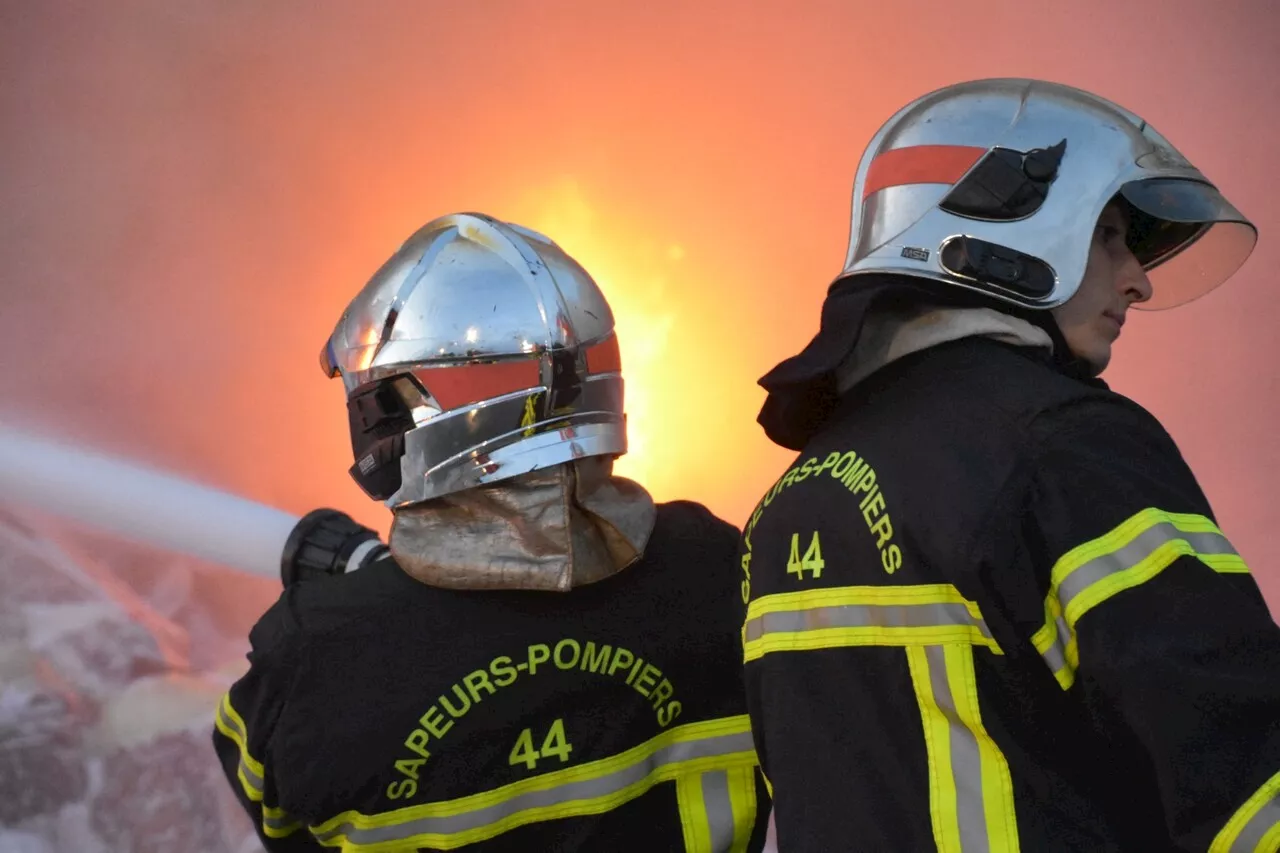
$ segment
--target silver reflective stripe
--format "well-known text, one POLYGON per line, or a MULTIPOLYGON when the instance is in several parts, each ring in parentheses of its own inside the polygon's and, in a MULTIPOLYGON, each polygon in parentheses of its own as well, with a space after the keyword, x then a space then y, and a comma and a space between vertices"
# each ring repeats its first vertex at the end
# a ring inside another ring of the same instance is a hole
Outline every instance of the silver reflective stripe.
POLYGON ((231 740, 238 740, 237 744, 240 748, 239 769, 243 776, 253 787, 258 792, 262 792, 266 783, 261 775, 256 772, 246 760, 247 746, 248 741, 247 734, 233 715, 227 713, 226 707, 229 700, 224 699, 218 710, 218 718, 228 729, 238 735, 238 739, 233 736, 231 740))
POLYGON ((989 853, 990 847, 986 829, 980 749, 976 736, 961 719, 949 683, 945 661, 945 646, 935 645, 924 648, 935 702, 944 712, 948 722, 951 765, 956 792, 956 808, 963 853, 989 853))
POLYGON ((448 816, 412 818, 398 824, 373 827, 360 827, 348 820, 324 831, 311 830, 318 841, 325 842, 342 835, 350 845, 364 845, 401 840, 424 834, 448 836, 480 829, 523 811, 609 796, 640 782, 663 767, 695 759, 731 755, 754 750, 751 733, 747 731, 680 742, 662 748, 616 771, 585 779, 570 780, 556 786, 514 795, 510 798, 490 805, 448 816))
POLYGON ((1269 853, 1269 851, 1260 851, 1259 845, 1267 832, 1280 823, 1280 798, 1273 796, 1241 830, 1239 835, 1230 848, 1230 853, 1269 853))
MULTIPOLYGON (((1072 571, 1056 585, 1051 595, 1056 596, 1061 611, 1052 624, 1055 630, 1052 643, 1041 652, 1046 663, 1065 688, 1070 687, 1074 671, 1066 656, 1074 632, 1073 624, 1069 624, 1065 616, 1068 606, 1091 588, 1110 577, 1134 568, 1168 542, 1184 540, 1196 554, 1207 556, 1239 556, 1226 537, 1217 532, 1187 532, 1166 521, 1152 525, 1123 546, 1093 558, 1072 571)), ((1090 607, 1074 615, 1078 620, 1090 607)), ((1105 541, 1108 537, 1104 537, 1097 542, 1105 541)))
POLYGON ((1059 614, 1055 619, 1054 623, 1056 630, 1054 641, 1051 646, 1044 651, 1042 655, 1052 672, 1056 673, 1068 667, 1066 652, 1067 643, 1070 636, 1070 629, 1063 616, 1059 614))
POLYGON ((297 828, 300 822, 296 819, 286 813, 280 812, 276 814, 268 814, 266 809, 264 809, 263 820, 263 826, 269 830, 273 830, 279 835, 287 834, 292 830, 297 828))
POLYGON ((730 853, 734 841, 735 823, 729 790, 728 775, 726 771, 713 771, 701 774, 701 789, 707 818, 712 851, 716 853, 730 853))
POLYGON ((890 628, 901 627, 971 626, 976 628, 989 640, 992 636, 984 620, 971 614, 963 603, 943 603, 901 604, 853 604, 818 607, 800 610, 768 612, 749 620, 745 627, 745 639, 748 643, 767 634, 782 633, 793 633, 830 628, 882 627, 890 628))
POLYGON ((1091 586, 1107 577, 1132 568, 1148 557, 1164 543, 1181 539, 1187 541, 1196 553, 1206 555, 1238 555, 1225 537, 1218 533, 1206 532, 1190 533, 1179 529, 1169 522, 1163 522, 1148 528, 1126 545, 1109 553, 1096 557, 1073 571, 1057 585, 1057 591, 1064 613, 1070 602, 1091 586))

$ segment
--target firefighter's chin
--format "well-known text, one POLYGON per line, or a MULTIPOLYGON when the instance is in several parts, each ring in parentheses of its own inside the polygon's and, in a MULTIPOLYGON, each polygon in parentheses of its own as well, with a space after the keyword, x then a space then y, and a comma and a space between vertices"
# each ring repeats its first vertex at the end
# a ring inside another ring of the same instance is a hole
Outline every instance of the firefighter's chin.
POLYGON ((1119 337, 1122 324, 1109 314, 1104 313, 1095 318, 1094 322, 1061 329, 1072 355, 1087 365, 1092 375, 1096 377, 1102 374, 1111 361, 1113 344, 1119 337))
POLYGON ((609 460, 588 458, 399 509, 395 512, 390 537, 391 554, 406 573, 427 585, 458 589, 509 589, 565 591, 604 579, 631 565, 642 555, 656 519, 656 508, 650 494, 636 482, 612 476, 609 460))

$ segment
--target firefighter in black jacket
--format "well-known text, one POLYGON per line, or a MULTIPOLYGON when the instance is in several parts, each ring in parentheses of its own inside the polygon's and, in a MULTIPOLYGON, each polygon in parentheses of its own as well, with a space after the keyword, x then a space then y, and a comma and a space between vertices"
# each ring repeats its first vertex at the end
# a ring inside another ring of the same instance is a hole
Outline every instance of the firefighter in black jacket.
POLYGON ((807 348, 760 380, 770 394, 759 419, 772 439, 801 453, 753 510, 741 547, 748 702, 760 760, 774 796, 779 848, 787 853, 1030 851, 1272 853, 1280 848, 1280 635, 1242 557, 1233 549, 1173 441, 1150 414, 1098 381, 1130 308, 1168 307, 1195 297, 1232 275, 1254 247, 1255 229, 1170 144, 1133 113, 1083 91, 1031 80, 986 80, 951 86, 908 104, 875 135, 857 171, 850 254, 824 305, 820 332, 807 348))
POLYGON ((250 671, 233 686, 218 710, 214 740, 224 769, 268 849, 547 851, 758 851, 763 847, 769 804, 754 754, 741 679, 735 529, 693 502, 655 504, 641 485, 611 475, 612 459, 626 450, 619 352, 610 308, 590 276, 549 239, 526 229, 473 213, 435 219, 411 237, 349 305, 321 356, 325 371, 345 382, 356 463, 350 471, 367 493, 394 509, 388 557, 350 574, 294 583, 253 628, 250 671))

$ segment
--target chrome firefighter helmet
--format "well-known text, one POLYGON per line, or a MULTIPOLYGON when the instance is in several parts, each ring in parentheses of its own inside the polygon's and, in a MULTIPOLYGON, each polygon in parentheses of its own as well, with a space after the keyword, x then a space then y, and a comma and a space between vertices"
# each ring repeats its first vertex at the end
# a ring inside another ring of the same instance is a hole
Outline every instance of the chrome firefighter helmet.
POLYGON ((624 454, 626 447, 620 356, 610 307, 592 277, 549 238, 528 229, 473 212, 435 218, 410 237, 350 303, 321 353, 321 365, 329 377, 341 375, 347 395, 354 463, 350 472, 367 494, 395 508, 590 456, 624 454))
POLYGON ((1104 207, 1115 197, 1125 201, 1131 221, 1128 243, 1152 281, 1153 298, 1139 308, 1168 308, 1192 300, 1227 280, 1244 262, 1256 243, 1256 230, 1187 159, 1140 117, 1101 97, 1060 84, 1028 79, 992 79, 961 83, 926 94, 897 112, 875 135, 861 159, 854 184, 850 244, 840 279, 870 273, 906 274, 976 291, 1026 308, 1050 309, 1070 299, 1081 283, 1095 225, 1104 207))

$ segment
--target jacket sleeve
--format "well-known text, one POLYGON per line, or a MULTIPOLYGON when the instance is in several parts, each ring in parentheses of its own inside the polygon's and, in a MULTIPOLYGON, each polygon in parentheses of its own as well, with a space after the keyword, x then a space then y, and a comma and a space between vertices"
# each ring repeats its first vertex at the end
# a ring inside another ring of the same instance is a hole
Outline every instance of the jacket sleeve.
POLYGON ((213 742, 223 770, 233 790, 252 821, 265 849, 271 853, 293 853, 322 850, 301 821, 282 809, 271 759, 273 738, 287 699, 298 656, 299 635, 288 611, 287 593, 263 615, 250 634, 249 670, 222 699, 216 713, 213 742))
POLYGON ((1217 525, 1205 497, 1171 439, 1150 415, 1125 401, 1079 402, 1045 417, 1032 433, 1040 436, 1030 495, 1021 523, 1033 563, 1046 572, 1045 622, 1032 640, 1064 691, 1077 693, 1094 725, 1112 742, 1147 758, 1155 774, 1168 828, 1179 850, 1219 853, 1280 850, 1280 633, 1245 563, 1217 525))

